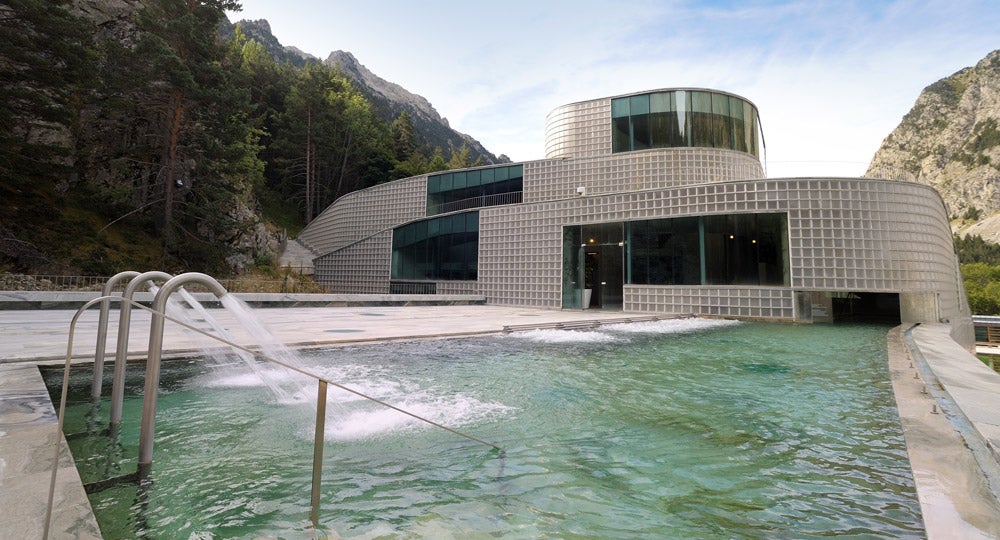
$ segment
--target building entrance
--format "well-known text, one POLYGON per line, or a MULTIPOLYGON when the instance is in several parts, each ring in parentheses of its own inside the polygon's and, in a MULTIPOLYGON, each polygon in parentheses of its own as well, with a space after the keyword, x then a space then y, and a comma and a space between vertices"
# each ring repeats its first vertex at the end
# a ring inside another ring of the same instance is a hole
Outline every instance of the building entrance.
POLYGON ((901 322, 899 293, 851 292, 849 293, 833 293, 832 300, 833 322, 859 322, 897 325, 901 322))
POLYGON ((600 309, 621 310, 623 306, 624 258, 623 224, 618 223, 564 227, 563 257, 563 307, 571 309, 600 309))

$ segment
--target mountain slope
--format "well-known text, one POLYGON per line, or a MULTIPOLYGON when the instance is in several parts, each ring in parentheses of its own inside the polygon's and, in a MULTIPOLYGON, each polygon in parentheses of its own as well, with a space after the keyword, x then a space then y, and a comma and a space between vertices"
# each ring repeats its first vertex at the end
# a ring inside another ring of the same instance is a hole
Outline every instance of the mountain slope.
POLYGON ((441 117, 431 104, 423 97, 412 93, 400 86, 380 78, 365 67, 350 52, 334 51, 324 63, 338 68, 359 87, 361 91, 379 111, 381 116, 389 121, 395 118, 404 110, 411 116, 416 131, 430 147, 441 147, 445 152, 459 150, 464 143, 470 148, 473 160, 480 156, 486 164, 500 163, 510 160, 500 159, 483 147, 481 143, 469 135, 457 131, 450 127, 447 120, 441 117))
MULTIPOLYGON (((469 147, 472 161, 480 157, 485 164, 509 162, 504 156, 498 158, 473 137, 453 129, 425 98, 410 92, 399 85, 385 80, 370 71, 349 52, 334 51, 323 63, 340 69, 373 105, 381 118, 390 123, 405 110, 411 117, 415 129, 428 152, 439 146, 447 159, 451 151, 459 150, 463 144, 469 147)), ((242 20, 237 23, 247 37, 258 42, 266 48, 277 61, 301 66, 308 62, 321 60, 294 47, 283 45, 271 32, 269 23, 265 20, 242 20)), ((235 24, 224 25, 219 31, 224 38, 233 35, 235 24)))
POLYGON ((867 176, 886 176, 883 171, 894 171, 893 176, 932 185, 941 193, 953 217, 967 216, 974 220, 1000 212, 1000 49, 990 53, 974 67, 966 68, 925 88, 897 128, 885 139, 869 165, 867 176))

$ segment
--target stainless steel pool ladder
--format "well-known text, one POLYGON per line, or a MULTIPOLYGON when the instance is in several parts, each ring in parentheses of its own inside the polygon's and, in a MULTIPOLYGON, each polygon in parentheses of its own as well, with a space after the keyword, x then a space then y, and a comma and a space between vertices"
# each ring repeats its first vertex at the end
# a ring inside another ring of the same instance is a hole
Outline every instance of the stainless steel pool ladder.
MULTIPOLYGON (((140 435, 138 472, 141 478, 150 472, 152 464, 156 401, 158 390, 164 323, 168 320, 217 341, 316 380, 318 384, 313 459, 310 521, 318 528, 327 394, 327 386, 333 386, 431 425, 502 452, 499 446, 446 426, 353 389, 210 333, 164 314, 168 296, 185 283, 198 283, 205 286, 220 299, 228 293, 217 280, 205 274, 192 272, 169 278, 156 294, 150 308, 133 301, 131 294, 119 296, 104 295, 88 302, 77 311, 70 324, 55 442, 54 456, 48 496, 43 539, 48 539, 61 446, 72 356, 73 342, 77 320, 90 307, 100 302, 118 301, 125 305, 146 310, 152 314, 143 398, 143 407, 140 435)), ((133 278, 126 289, 138 287, 147 272, 133 278)), ((116 354, 127 349, 120 344, 116 354)))
MULTIPOLYGON (((102 390, 103 378, 103 369, 105 357, 107 332, 110 307, 110 300, 106 298, 100 302, 100 313, 99 318, 92 385, 92 396, 95 400, 100 398, 102 390)), ((102 297, 110 297, 114 288, 120 281, 137 277, 141 273, 134 271, 123 271, 111 277, 102 288, 102 297)))

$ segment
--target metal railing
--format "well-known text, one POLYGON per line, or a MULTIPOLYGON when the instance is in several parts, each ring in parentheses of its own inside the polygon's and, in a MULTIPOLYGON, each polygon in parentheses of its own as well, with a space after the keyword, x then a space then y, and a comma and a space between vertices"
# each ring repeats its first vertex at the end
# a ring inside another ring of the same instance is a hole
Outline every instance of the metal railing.
POLYGON ((419 281, 406 281, 390 280, 389 294, 436 294, 437 290, 436 283, 432 281, 423 282, 419 281))
MULTIPOLYGON (((14 274, 1 274, 0 279, 0 290, 15 291, 60 292, 71 291, 100 291, 111 278, 106 276, 69 276, 14 274)), ((241 277, 218 279, 228 291, 240 293, 328 293, 327 289, 321 284, 308 277, 296 273, 273 279, 264 279, 241 277)))
POLYGON ((523 191, 517 191, 491 195, 485 195, 429 206, 428 211, 428 215, 434 215, 475 208, 522 203, 523 191))
POLYGON ((86 310, 99 303, 112 302, 126 302, 133 308, 143 309, 153 314, 150 332, 150 349, 147 361, 146 384, 144 388, 143 427, 141 435, 139 463, 136 476, 141 478, 150 472, 152 463, 152 421, 145 417, 155 415, 155 397, 157 392, 160 356, 162 352, 162 339, 163 321, 169 320, 190 330, 231 347, 248 353, 260 359, 286 368, 316 381, 318 385, 312 470, 312 482, 310 519, 314 527, 319 527, 319 507, 326 410, 326 396, 329 385, 456 435, 503 452, 499 446, 436 422, 344 385, 213 334, 165 314, 162 309, 166 302, 166 298, 185 278, 190 279, 190 274, 183 274, 168 281, 161 289, 153 303, 153 308, 120 296, 102 296, 89 301, 77 310, 70 324, 60 401, 53 463, 51 473, 43 535, 43 539, 48 539, 51 522, 62 441, 70 376, 73 344, 77 321, 86 310))

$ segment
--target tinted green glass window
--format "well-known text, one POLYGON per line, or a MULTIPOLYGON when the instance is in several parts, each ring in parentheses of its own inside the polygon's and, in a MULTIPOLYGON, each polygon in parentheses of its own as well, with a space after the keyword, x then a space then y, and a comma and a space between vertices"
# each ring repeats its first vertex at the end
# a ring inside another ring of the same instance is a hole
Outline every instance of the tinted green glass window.
POLYGON ((647 114, 650 112, 650 98, 648 94, 644 95, 632 96, 629 99, 629 114, 632 116, 647 114))
POLYGON ((523 166, 518 165, 493 168, 443 173, 427 177, 427 214, 432 215, 486 206, 520 203, 523 190, 523 166))
POLYGON ((629 234, 630 284, 679 285, 696 285, 701 283, 699 254, 698 217, 630 222, 629 234))
POLYGON ((654 113, 674 112, 676 109, 676 92, 662 92, 649 95, 649 112, 654 113))
POLYGON ((713 119, 711 97, 711 93, 695 91, 691 93, 692 104, 691 123, 691 145, 697 147, 714 147, 713 128, 713 119))
POLYGON ((734 148, 732 137, 732 124, 733 120, 730 114, 729 100, 729 96, 718 94, 712 94, 712 117, 713 142, 714 146, 720 148, 734 148))
POLYGON ((628 230, 629 283, 658 285, 788 285, 787 218, 786 214, 733 214, 630 222, 628 230))
POLYGON ((612 153, 657 148, 691 146, 726 148, 750 153, 757 157, 756 110, 748 102, 734 96, 708 91, 690 91, 678 90, 612 99, 612 153))
POLYGON ((652 148, 651 131, 651 123, 650 114, 631 115, 632 143, 632 150, 640 150, 652 148))
POLYGON ((758 121, 756 110, 748 103, 744 103, 744 120, 746 127, 745 138, 748 151, 754 155, 759 155, 759 150, 757 140, 758 121))
POLYGON ((629 102, 628 98, 620 98, 612 100, 612 117, 617 118, 628 117, 630 113, 629 108, 629 102))
POLYGON ((459 280, 477 280, 478 264, 478 212, 469 212, 435 218, 405 225, 397 228, 393 231, 391 273, 392 279, 459 280))
POLYGON ((747 128, 744 116, 745 111, 744 102, 737 98, 730 96, 730 114, 732 118, 733 126, 733 134, 732 139, 734 144, 733 149, 745 152, 749 152, 749 146, 747 145, 746 134, 747 128))
POLYGON ((630 151, 631 149, 631 139, 630 118, 626 116, 624 117, 614 118, 612 121, 612 151, 616 153, 630 151))

